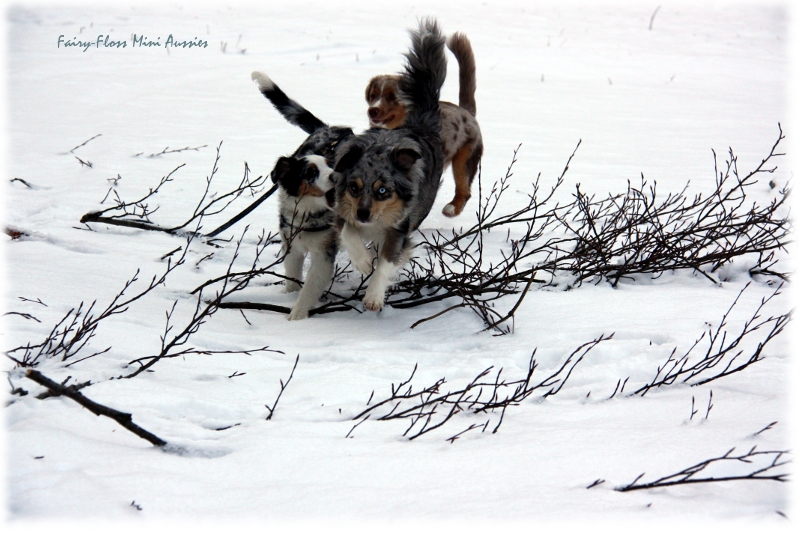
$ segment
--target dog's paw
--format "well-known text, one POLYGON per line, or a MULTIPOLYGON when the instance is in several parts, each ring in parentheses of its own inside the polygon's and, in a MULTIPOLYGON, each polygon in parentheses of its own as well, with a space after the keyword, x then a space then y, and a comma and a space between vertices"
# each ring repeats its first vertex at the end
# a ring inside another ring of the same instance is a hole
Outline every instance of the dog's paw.
POLYGON ((302 288, 301 287, 297 282, 286 280, 283 292, 286 293, 290 293, 298 291, 302 288))
POLYGON ((378 298, 372 299, 365 297, 363 301, 366 309, 369 311, 379 311, 383 308, 384 304, 384 298, 378 298))
POLYGON ((453 217, 457 216, 461 214, 466 204, 466 200, 462 201, 455 199, 443 208, 442 212, 445 216, 449 217, 453 217))
POLYGON ((309 317, 309 309, 302 305, 296 304, 292 309, 288 316, 288 320, 292 321, 293 320, 301 320, 305 319, 309 317))
POLYGON ((385 291, 371 291, 369 286, 364 297, 363 302, 367 310, 372 311, 379 311, 383 308, 385 299, 385 291))

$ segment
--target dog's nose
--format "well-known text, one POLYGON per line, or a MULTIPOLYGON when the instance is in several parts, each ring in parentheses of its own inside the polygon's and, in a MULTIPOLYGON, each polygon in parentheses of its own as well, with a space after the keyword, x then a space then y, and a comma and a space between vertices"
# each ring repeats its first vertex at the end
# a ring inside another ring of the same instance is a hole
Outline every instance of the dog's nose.
POLYGON ((370 216, 370 210, 367 208, 358 208, 356 214, 357 217, 360 222, 366 222, 369 220, 370 216))
POLYGON ((370 107, 368 110, 368 114, 371 119, 373 119, 377 117, 379 113, 379 108, 375 107, 370 107))

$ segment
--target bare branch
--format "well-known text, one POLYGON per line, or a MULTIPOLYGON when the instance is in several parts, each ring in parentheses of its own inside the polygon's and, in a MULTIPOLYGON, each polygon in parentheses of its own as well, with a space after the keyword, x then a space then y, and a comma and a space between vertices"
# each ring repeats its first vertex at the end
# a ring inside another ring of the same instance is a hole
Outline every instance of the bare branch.
POLYGON ((159 447, 164 446, 168 443, 132 422, 132 414, 121 412, 99 404, 87 398, 77 391, 53 381, 37 371, 33 369, 28 369, 24 376, 34 381, 47 388, 57 394, 65 396, 75 401, 96 415, 110 418, 139 437, 144 439, 159 447))
POLYGON ((788 464, 788 460, 780 461, 787 451, 757 451, 755 446, 746 453, 737 456, 732 454, 736 448, 733 448, 721 456, 703 461, 673 474, 645 483, 637 483, 645 474, 641 474, 630 484, 614 489, 620 492, 624 492, 690 484, 720 482, 738 480, 769 480, 783 482, 788 481, 788 473, 770 473, 774 470, 788 464), (756 462, 763 466, 751 468, 743 474, 735 475, 699 477, 694 477, 710 466, 723 463, 743 463, 750 464, 756 462))

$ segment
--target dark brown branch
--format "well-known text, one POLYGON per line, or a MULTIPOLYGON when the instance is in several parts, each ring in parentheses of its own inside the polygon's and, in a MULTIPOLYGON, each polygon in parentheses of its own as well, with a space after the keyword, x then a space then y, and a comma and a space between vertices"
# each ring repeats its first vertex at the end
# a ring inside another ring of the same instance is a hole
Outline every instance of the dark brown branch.
POLYGON ((112 419, 125 428, 141 438, 146 440, 156 446, 160 447, 165 446, 167 442, 152 434, 132 422, 132 414, 121 412, 97 403, 87 398, 77 391, 51 380, 34 369, 28 369, 25 374, 26 377, 36 382, 57 394, 65 396, 75 401, 97 416, 104 416, 112 419))

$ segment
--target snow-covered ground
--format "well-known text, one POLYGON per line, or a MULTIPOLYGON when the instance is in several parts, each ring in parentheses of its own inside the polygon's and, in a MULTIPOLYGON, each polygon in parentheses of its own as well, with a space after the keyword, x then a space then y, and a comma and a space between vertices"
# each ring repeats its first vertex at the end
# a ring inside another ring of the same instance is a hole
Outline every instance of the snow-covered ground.
MULTIPOLYGON (((195 302, 188 291, 224 273, 232 257, 232 244, 218 249, 194 242, 183 265, 159 288, 100 325, 86 352, 110 351, 68 367, 61 360, 44 360, 37 368, 55 381, 93 382, 81 392, 98 403, 133 414, 133 421, 172 444, 167 453, 65 398, 35 399, 43 388, 12 371, 12 385, 29 391, 5 407, 8 517, 17 526, 31 519, 216 519, 388 521, 419 520, 503 521, 592 520, 595 524, 742 521, 756 528, 790 523, 790 484, 769 481, 730 481, 629 492, 613 491, 644 473, 645 482, 671 474, 732 449, 787 450, 791 447, 789 338, 786 332, 766 346, 765 359, 736 374, 697 387, 669 386, 641 396, 612 395, 619 380, 630 377, 628 392, 650 380, 674 347, 681 354, 711 325, 715 327, 749 279, 742 263, 728 269, 720 286, 687 271, 631 282, 533 290, 517 311, 513 335, 493 336, 471 310, 459 309, 410 329, 410 325, 447 307, 447 303, 375 313, 333 313, 291 323, 279 313, 220 310, 191 338, 191 345, 206 350, 249 350, 267 345, 276 352, 194 355, 161 361, 134 379, 116 380, 129 361, 157 353, 167 313, 177 299, 176 325, 190 316, 195 302), (413 384, 425 387, 446 376, 448 386, 461 387, 490 365, 512 380, 525 373, 534 348, 542 376, 555 370, 577 346, 610 332, 615 336, 588 353, 558 395, 508 408, 498 433, 471 431, 453 443, 445 440, 484 418, 461 415, 413 442, 403 437, 406 422, 367 420, 345 438, 372 393, 381 400, 418 365, 413 384), (270 421, 266 415, 299 354, 299 363, 270 421)), ((330 123, 367 128, 364 86, 374 74, 397 72, 418 16, 436 15, 445 32, 464 31, 473 43, 478 67, 477 113, 486 146, 481 169, 484 188, 503 176, 520 143, 510 189, 498 209, 510 212, 525 203, 536 175, 549 188, 580 141, 560 194, 566 200, 576 187, 602 196, 622 192, 642 174, 662 192, 709 192, 714 182, 713 148, 722 157, 732 146, 741 170, 751 170, 770 152, 781 124, 789 145, 796 133, 789 121, 789 15, 787 5, 703 4, 649 4, 407 3, 270 2, 225 6, 18 6, 7 8, 6 86, 8 126, 4 226, 28 235, 4 244, 6 288, 4 311, 33 314, 4 316, 2 349, 40 342, 63 315, 83 301, 105 306, 139 268, 139 286, 167 266, 162 257, 185 242, 178 236, 78 222, 82 214, 97 209, 112 185, 122 198, 133 199, 184 163, 155 199, 154 222, 176 224, 192 214, 222 141, 215 191, 237 185, 246 161, 254 176, 268 174, 278 156, 291 153, 305 137, 266 102, 250 79, 251 70, 264 70, 291 96, 330 123), (169 38, 209 42, 206 48, 131 47, 132 34, 163 43, 169 38), (58 46, 63 39, 128 41, 127 48, 58 46)), ((238 238, 248 223, 241 260, 251 259, 258 232, 279 227, 273 198, 225 234, 238 238)), ((472 225, 478 191, 459 218, 449 220, 440 213, 454 191, 449 170, 425 231, 472 225)), ((760 278, 746 290, 728 320, 735 330, 775 288, 760 278)), ((286 305, 295 300, 278 286, 257 281, 240 299, 286 305)), ((457 66, 451 55, 442 99, 457 101, 457 66)), ((782 187, 792 175, 790 152, 769 177, 782 187)), ((763 205, 776 195, 765 178, 748 195, 763 205)), ((766 314, 783 314, 792 307, 788 292, 770 301, 766 314)), ((513 296, 496 304, 506 310, 517 300, 513 296)), ((227 219, 224 213, 206 224, 213 227, 227 219)), ((243 198, 227 214, 246 206, 243 198)))

